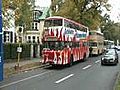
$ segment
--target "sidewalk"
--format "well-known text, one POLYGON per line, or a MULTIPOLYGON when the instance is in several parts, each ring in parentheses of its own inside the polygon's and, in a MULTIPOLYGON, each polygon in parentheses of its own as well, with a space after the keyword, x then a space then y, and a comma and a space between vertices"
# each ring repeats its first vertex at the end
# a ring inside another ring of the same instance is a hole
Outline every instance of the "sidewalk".
MULTIPOLYGON (((20 61, 19 64, 21 66, 28 64, 37 62, 41 62, 42 58, 33 58, 29 60, 20 61)), ((17 63, 18 62, 13 62, 11 63, 4 63, 4 68, 9 68, 14 67, 17 63)))
POLYGON ((41 56, 40 58, 33 58, 29 60, 20 61, 19 64, 19 68, 14 67, 17 65, 17 62, 8 63, 4 63, 4 78, 8 78, 10 76, 14 74, 17 74, 21 72, 26 71, 37 68, 42 66, 41 60, 42 60, 41 56))

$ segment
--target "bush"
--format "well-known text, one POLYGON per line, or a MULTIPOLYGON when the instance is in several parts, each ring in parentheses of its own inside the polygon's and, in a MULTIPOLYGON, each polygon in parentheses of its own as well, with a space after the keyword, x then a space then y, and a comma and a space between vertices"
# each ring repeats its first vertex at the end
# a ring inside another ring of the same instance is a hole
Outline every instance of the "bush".
MULTIPOLYGON (((13 44, 9 43, 11 44, 4 44, 3 46, 4 52, 3 50, 4 54, 4 61, 6 62, 13 61, 15 58, 16 60, 18 55, 17 48, 19 45, 20 44, 13 44)), ((30 44, 21 44, 22 50, 20 57, 21 59, 30 58, 30 44)))

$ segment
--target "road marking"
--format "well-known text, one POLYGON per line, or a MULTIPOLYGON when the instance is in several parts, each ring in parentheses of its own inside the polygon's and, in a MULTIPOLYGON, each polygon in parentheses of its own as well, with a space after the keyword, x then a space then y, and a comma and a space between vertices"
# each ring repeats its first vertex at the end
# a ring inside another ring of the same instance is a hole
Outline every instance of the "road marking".
POLYGON ((57 84, 73 76, 75 75, 73 74, 71 74, 55 82, 57 84))
POLYGON ((99 63, 100 61, 101 60, 97 60, 96 62, 95 60, 95 63, 99 63))
POLYGON ((0 89, 5 87, 9 86, 22 82, 36 77, 41 76, 45 74, 50 73, 52 71, 48 71, 46 72, 32 76, 27 78, 16 81, 5 85, 0 86, 0 89))
POLYGON ((85 70, 86 69, 92 66, 93 65, 87 65, 87 66, 83 68, 81 68, 85 70))

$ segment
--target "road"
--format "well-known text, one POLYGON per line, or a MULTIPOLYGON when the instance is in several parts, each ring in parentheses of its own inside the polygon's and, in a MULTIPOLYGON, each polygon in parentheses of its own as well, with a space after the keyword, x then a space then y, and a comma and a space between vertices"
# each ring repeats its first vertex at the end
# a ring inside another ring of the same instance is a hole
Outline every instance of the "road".
MULTIPOLYGON (((100 61, 101 56, 97 56, 99 57, 92 57, 88 58, 88 60, 84 62, 77 63, 71 67, 67 67, 57 68, 48 67, 43 69, 39 69, 41 68, 31 71, 22 73, 18 75, 15 75, 7 79, 0 83, 0 90, 112 90, 118 73, 119 72, 120 64, 119 64, 116 66, 101 66, 100 61)), ((120 54, 119 55, 120 57, 120 54)))

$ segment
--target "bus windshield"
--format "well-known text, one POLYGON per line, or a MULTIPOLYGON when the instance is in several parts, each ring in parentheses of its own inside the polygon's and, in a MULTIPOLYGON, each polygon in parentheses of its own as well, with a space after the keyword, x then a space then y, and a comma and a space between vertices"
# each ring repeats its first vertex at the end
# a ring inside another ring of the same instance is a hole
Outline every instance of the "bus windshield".
POLYGON ((92 46, 97 46, 97 42, 90 42, 89 45, 92 46))
POLYGON ((45 25, 43 26, 47 27, 58 26, 62 26, 62 19, 53 19, 49 20, 45 20, 45 25))
POLYGON ((64 47, 64 42, 58 42, 50 41, 46 41, 44 44, 44 48, 49 48, 51 50, 62 50, 64 47))

